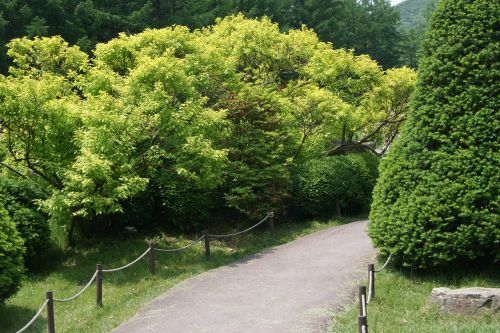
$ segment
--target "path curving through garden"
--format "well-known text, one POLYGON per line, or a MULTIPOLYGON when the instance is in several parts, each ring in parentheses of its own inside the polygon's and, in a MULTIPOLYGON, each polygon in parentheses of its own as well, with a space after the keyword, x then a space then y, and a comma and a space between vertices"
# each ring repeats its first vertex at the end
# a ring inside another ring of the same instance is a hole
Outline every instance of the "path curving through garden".
POLYGON ((148 332, 187 333, 302 333, 322 332, 328 324, 332 314, 352 299, 359 280, 365 278, 367 264, 372 261, 376 253, 367 235, 367 221, 359 221, 319 231, 315 233, 186 280, 151 302, 138 312, 135 317, 113 330, 116 333, 148 332))

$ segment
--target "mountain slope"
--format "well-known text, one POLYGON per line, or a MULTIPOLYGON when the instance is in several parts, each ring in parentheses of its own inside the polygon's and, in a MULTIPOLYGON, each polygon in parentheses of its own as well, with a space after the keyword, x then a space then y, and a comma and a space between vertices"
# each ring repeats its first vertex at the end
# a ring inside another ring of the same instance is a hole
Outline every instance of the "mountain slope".
POLYGON ((439 0, 406 0, 393 7, 400 13, 401 21, 401 25, 405 28, 410 28, 419 26, 423 25, 426 26, 431 13, 432 13, 436 5, 439 0))

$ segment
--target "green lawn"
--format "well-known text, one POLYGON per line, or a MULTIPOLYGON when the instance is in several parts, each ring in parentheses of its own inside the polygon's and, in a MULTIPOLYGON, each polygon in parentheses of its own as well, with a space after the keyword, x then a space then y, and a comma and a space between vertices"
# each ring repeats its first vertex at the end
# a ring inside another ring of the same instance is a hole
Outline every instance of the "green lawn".
MULTIPOLYGON (((447 287, 451 288, 472 287, 500 287, 500 270, 495 266, 477 268, 471 267, 459 267, 455 269, 444 269, 430 273, 416 275, 409 272, 402 272, 399 268, 391 267, 381 272, 376 274, 376 296, 368 306, 368 324, 370 333, 493 333, 500 333, 500 314, 471 316, 441 314, 436 307, 429 305, 427 301, 433 287, 447 287)), ((350 305, 346 311, 334 317, 330 332, 338 333, 357 332, 357 318, 360 306, 356 303, 350 305)))
MULTIPOLYGON (((245 235, 229 239, 224 242, 212 241, 212 260, 205 260, 203 242, 182 253, 156 253, 156 275, 151 277, 148 272, 148 262, 147 257, 125 271, 113 273, 103 273, 103 308, 98 308, 95 304, 95 283, 82 296, 68 303, 55 303, 56 332, 107 332, 132 316, 141 306, 183 280, 208 270, 231 262, 274 245, 282 244, 307 234, 332 226, 355 220, 355 218, 341 220, 313 221, 301 223, 277 224, 275 239, 271 239, 264 227, 262 231, 254 230, 245 235)), ((15 332, 31 319, 45 299, 45 291, 53 290, 55 298, 63 298, 71 296, 80 290, 87 282, 94 272, 96 263, 102 263, 105 269, 121 266, 133 260, 147 249, 145 239, 122 239, 120 240, 101 240, 90 246, 76 249, 66 255, 62 262, 55 264, 54 270, 42 275, 32 275, 27 277, 18 293, 7 301, 0 309, 0 333, 15 332)), ((46 332, 46 311, 27 332, 46 332)), ((188 244, 191 240, 168 237, 168 246, 173 248, 188 244)), ((167 246, 164 242, 157 247, 167 246)))

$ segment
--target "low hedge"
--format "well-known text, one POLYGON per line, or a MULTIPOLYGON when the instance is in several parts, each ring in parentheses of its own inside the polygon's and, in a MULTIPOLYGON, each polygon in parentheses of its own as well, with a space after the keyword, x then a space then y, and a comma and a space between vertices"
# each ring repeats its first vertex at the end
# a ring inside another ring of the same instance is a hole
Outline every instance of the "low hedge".
POLYGON ((342 208, 354 213, 367 210, 371 200, 371 193, 378 174, 378 158, 372 154, 365 153, 340 156, 331 156, 310 160, 297 167, 294 173, 293 182, 293 205, 295 210, 306 216, 319 216, 332 214, 336 209, 336 203, 338 199, 342 208))

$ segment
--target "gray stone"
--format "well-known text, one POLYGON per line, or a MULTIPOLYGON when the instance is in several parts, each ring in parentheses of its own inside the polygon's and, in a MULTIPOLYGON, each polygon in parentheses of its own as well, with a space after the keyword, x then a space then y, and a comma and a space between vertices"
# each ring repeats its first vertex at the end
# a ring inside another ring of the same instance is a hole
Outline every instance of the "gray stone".
POLYGON ((440 309, 442 312, 466 314, 489 313, 500 313, 500 288, 470 288, 454 289, 454 290, 447 288, 433 288, 429 301, 434 304, 438 304, 440 309))

